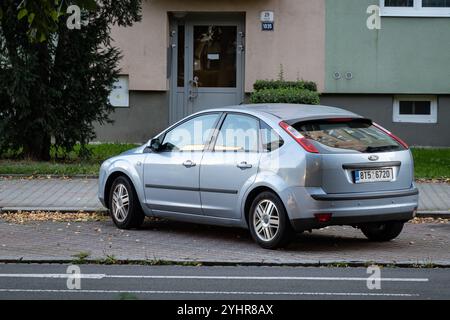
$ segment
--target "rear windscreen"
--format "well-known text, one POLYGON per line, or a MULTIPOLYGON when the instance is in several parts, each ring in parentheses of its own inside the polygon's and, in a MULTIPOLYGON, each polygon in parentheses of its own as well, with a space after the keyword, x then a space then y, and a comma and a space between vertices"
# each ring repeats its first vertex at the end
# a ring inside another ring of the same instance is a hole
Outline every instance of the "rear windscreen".
POLYGON ((373 125, 370 120, 362 119, 350 119, 348 120, 336 119, 324 120, 300 122, 293 125, 294 128, 307 138, 329 147, 349 150, 353 150, 366 153, 395 151, 404 150, 403 146, 384 132, 373 125))

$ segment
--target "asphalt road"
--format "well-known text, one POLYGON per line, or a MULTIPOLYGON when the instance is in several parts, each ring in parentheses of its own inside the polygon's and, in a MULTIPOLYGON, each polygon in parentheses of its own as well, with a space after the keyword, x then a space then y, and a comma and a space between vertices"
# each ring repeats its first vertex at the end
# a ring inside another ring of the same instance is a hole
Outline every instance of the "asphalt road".
POLYGON ((126 265, 117 266, 95 265, 84 265, 78 266, 81 273, 78 277, 69 274, 78 270, 76 265, 73 270, 68 269, 69 265, 47 264, 0 264, 0 299, 173 299, 182 300, 233 299, 270 300, 281 299, 450 299, 450 269, 421 269, 381 268, 381 274, 368 274, 366 268, 285 267, 230 266, 226 267, 142 266, 126 265), (369 279, 372 289, 368 289, 368 277, 371 275, 376 279, 369 279))

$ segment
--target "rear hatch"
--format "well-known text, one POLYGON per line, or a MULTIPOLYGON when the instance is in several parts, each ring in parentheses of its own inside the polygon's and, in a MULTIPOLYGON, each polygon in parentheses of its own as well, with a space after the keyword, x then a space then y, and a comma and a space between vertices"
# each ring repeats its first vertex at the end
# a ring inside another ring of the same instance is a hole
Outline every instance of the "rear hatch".
POLYGON ((408 146, 402 141, 386 130, 366 119, 352 119, 324 119, 293 123, 292 126, 315 145, 320 155, 322 166, 322 188, 328 194, 345 193, 372 192, 399 190, 410 188, 413 178, 413 164, 408 146))

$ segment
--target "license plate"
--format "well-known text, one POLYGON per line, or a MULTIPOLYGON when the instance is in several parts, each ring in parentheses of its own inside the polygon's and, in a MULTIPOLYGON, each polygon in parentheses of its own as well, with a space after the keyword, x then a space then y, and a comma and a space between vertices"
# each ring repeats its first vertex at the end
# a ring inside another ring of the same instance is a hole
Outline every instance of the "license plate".
POLYGON ((355 183, 362 183, 385 182, 389 182, 393 180, 393 168, 385 168, 381 169, 359 170, 354 171, 354 175, 355 183))

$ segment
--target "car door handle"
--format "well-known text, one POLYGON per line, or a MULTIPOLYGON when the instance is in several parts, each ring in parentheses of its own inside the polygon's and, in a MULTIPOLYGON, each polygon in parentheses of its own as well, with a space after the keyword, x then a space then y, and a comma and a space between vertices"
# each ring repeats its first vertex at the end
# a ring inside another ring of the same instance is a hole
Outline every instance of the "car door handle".
POLYGON ((196 165, 196 163, 190 160, 188 160, 184 162, 183 165, 184 166, 188 168, 193 167, 197 166, 196 165))
POLYGON ((252 165, 247 163, 248 162, 242 162, 237 165, 237 167, 241 169, 249 169, 253 167, 252 165))

